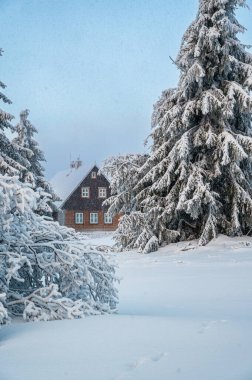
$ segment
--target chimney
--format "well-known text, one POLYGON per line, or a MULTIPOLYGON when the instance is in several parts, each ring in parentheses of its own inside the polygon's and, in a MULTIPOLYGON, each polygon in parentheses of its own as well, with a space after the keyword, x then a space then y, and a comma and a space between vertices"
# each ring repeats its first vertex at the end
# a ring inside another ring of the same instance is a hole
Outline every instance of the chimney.
POLYGON ((77 169, 82 166, 82 162, 78 156, 77 160, 74 160, 70 162, 70 168, 75 169, 77 169))

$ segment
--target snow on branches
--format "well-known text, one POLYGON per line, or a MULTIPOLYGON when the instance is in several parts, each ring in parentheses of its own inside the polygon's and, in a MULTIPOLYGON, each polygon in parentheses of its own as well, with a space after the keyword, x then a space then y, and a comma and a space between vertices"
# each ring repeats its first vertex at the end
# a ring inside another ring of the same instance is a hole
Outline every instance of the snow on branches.
POLYGON ((144 206, 144 212, 149 213, 152 207, 151 202, 141 197, 142 191, 161 206, 159 215, 160 221, 165 211, 167 215, 165 225, 179 232, 180 239, 200 238, 200 244, 205 244, 220 232, 232 235, 246 233, 251 229, 252 219, 252 212, 251 208, 252 196, 251 180, 252 176, 251 165, 252 158, 251 143, 251 115, 252 99, 250 95, 252 67, 252 58, 237 38, 237 34, 245 29, 235 19, 234 11, 237 5, 246 5, 245 1, 230 0, 226 1, 215 1, 201 0, 197 18, 185 33, 176 63, 181 70, 180 82, 177 89, 163 93, 160 101, 154 106, 153 141, 152 153, 145 165, 149 167, 147 175, 144 168, 138 171, 142 177, 139 185, 138 202, 144 206))
POLYGON ((60 226, 54 222, 48 221, 34 213, 36 206, 36 193, 27 185, 20 183, 16 177, 0 176, 0 231, 1 235, 0 248, 1 275, 0 290, 0 317, 2 324, 10 315, 22 315, 27 320, 45 320, 80 317, 84 315, 96 314, 115 311, 117 301, 117 293, 114 287, 115 276, 114 268, 103 254, 86 248, 78 235, 71 230, 60 226))
POLYGON ((36 134, 37 130, 32 124, 28 118, 29 114, 29 110, 25 110, 20 113, 20 122, 15 126, 14 130, 18 135, 13 139, 13 143, 20 154, 27 162, 26 168, 19 173, 20 181, 30 183, 39 195, 36 212, 41 215, 51 216, 53 211, 57 211, 54 201, 59 200, 48 181, 44 178, 44 169, 41 163, 46 161, 43 153, 39 147, 38 142, 34 138, 34 134, 36 134))
POLYGON ((4 307, 3 303, 4 303, 6 298, 6 294, 4 293, 0 293, 0 325, 5 323, 9 320, 8 315, 7 309, 4 307))
POLYGON ((128 213, 136 209, 136 204, 134 196, 131 191, 134 186, 138 180, 138 172, 140 167, 144 164, 148 157, 147 155, 133 154, 129 154, 124 156, 111 157, 104 161, 103 167, 101 168, 101 172, 108 176, 110 180, 111 193, 112 195, 109 199, 105 201, 105 204, 110 206, 109 212, 113 214, 120 213, 128 213))
POLYGON ((117 230, 114 237, 116 241, 118 248, 123 250, 124 248, 131 249, 136 249, 143 253, 147 253, 155 251, 158 249, 158 240, 156 236, 155 236, 151 227, 148 223, 148 219, 147 216, 140 212, 136 211, 129 214, 124 215, 121 219, 117 230))
POLYGON ((141 252, 147 253, 158 249, 158 240, 153 231, 151 224, 150 225, 148 215, 143 214, 140 210, 134 189, 139 180, 139 168, 142 167, 148 158, 148 155, 132 154, 127 154, 129 155, 108 158, 104 163, 101 171, 110 177, 111 190, 112 196, 105 201, 104 204, 110 207, 108 211, 112 216, 118 213, 123 215, 120 219, 118 228, 114 238, 119 249, 128 248, 126 249, 136 248, 141 252))
MULTIPOLYGON (((152 119, 152 150, 150 155, 138 169, 132 184, 127 182, 128 193, 134 202, 137 218, 145 221, 160 245, 179 240, 199 239, 199 244, 205 245, 219 233, 235 236, 252 232, 252 134, 251 121, 252 99, 251 95, 252 83, 252 55, 247 52, 246 46, 240 43, 237 34, 244 31, 235 16, 235 11, 238 6, 246 6, 246 0, 200 0, 197 18, 189 27, 184 35, 179 53, 175 63, 181 72, 180 79, 177 88, 164 91, 154 107, 152 119)), ((130 216, 135 217, 134 212, 123 219, 128 226, 129 247, 135 246, 138 236, 149 235, 138 230, 138 224, 130 222, 130 216)), ((126 239, 125 232, 121 225, 117 233, 126 239)))

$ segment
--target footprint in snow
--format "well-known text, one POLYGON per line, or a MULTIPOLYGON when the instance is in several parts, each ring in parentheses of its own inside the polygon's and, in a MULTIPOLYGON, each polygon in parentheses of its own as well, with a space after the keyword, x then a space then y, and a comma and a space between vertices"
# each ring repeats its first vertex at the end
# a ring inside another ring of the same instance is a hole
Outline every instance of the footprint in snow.
POLYGON ((147 363, 156 362, 158 362, 165 357, 169 355, 170 354, 166 352, 162 352, 154 356, 148 357, 141 357, 139 358, 128 366, 128 370, 126 372, 122 373, 117 377, 111 380, 123 380, 127 373, 137 369, 137 368, 141 367, 147 363))
POLYGON ((207 330, 211 328, 217 323, 225 323, 228 321, 226 320, 215 320, 211 321, 207 323, 203 323, 201 329, 197 332, 200 334, 202 334, 207 330))
POLYGON ((140 367, 146 363, 151 362, 157 362, 159 361, 166 356, 168 356, 168 353, 164 352, 165 353, 161 353, 155 356, 149 357, 141 357, 134 362, 129 366, 129 369, 134 369, 140 367))

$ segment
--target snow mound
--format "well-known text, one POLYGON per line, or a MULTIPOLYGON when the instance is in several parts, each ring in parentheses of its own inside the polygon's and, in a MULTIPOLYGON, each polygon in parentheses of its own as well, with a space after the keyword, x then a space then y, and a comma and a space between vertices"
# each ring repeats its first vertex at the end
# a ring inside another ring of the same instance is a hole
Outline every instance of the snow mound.
POLYGON ((218 252, 230 252, 231 250, 245 248, 252 248, 252 237, 248 236, 235 237, 231 237, 224 235, 220 234, 217 238, 213 239, 205 246, 200 246, 198 240, 186 241, 177 243, 173 243, 163 247, 164 248, 160 248, 158 252, 162 252, 164 251, 177 254, 181 252, 193 251, 194 253, 213 252, 217 253, 218 252))

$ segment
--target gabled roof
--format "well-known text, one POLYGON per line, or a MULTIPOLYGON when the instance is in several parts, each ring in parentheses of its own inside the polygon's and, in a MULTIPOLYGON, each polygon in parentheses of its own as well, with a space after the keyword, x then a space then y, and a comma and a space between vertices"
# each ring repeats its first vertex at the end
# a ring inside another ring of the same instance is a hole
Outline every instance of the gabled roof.
POLYGON ((95 164, 92 168, 87 171, 85 167, 81 166, 77 168, 71 168, 58 172, 50 181, 53 188, 56 193, 61 199, 58 206, 60 207, 69 197, 73 192, 79 185, 89 174, 93 170, 100 170, 95 164))

